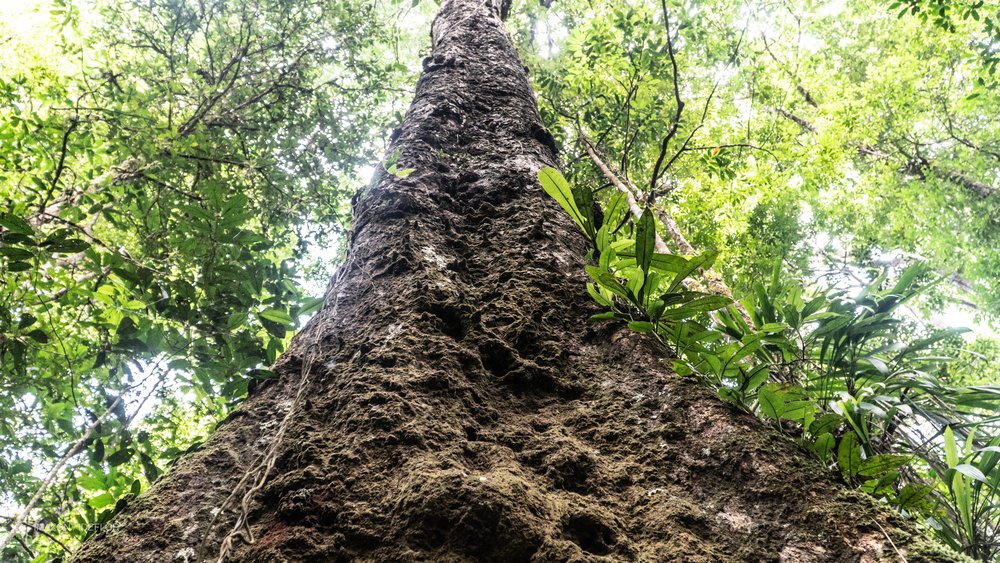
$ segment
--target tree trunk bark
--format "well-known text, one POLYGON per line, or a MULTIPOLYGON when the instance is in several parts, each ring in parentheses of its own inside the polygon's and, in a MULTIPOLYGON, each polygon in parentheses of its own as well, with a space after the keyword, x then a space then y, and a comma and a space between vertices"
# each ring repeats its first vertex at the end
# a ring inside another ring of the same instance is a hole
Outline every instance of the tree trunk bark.
POLYGON ((843 489, 789 439, 719 401, 697 382, 679 379, 655 357, 644 338, 612 325, 586 322, 595 309, 583 289, 584 238, 536 182, 538 168, 557 165, 553 140, 541 123, 529 82, 503 25, 500 0, 445 0, 432 27, 433 53, 426 60, 412 105, 394 141, 399 169, 415 169, 407 178, 381 172, 357 201, 348 262, 329 288, 326 304, 274 367, 280 380, 257 390, 199 451, 192 453, 81 548, 77 562, 276 561, 893 561, 899 549, 911 563, 953 559, 864 496, 843 489))

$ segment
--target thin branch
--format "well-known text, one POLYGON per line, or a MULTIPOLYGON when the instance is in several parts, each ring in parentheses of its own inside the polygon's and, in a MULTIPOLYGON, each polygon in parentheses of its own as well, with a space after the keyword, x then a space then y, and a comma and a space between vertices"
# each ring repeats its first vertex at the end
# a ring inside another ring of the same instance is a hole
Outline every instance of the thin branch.
MULTIPOLYGON (((10 518, 11 525, 9 531, 0 540, 0 554, 15 535, 17 529, 26 524, 25 520, 64 466, 85 447, 100 425, 122 404, 127 392, 144 384, 155 373, 150 373, 143 380, 123 391, 119 395, 106 410, 89 425, 86 432, 73 445, 49 472, 45 479, 28 502, 18 513, 14 518, 10 518)), ((159 388, 163 381, 162 376, 140 402, 137 408, 124 424, 126 428, 135 418, 148 398, 159 388)), ((162 362, 162 358, 154 367, 158 368, 162 362)))
MULTIPOLYGON (((966 189, 983 198, 993 197, 998 193, 997 189, 987 184, 981 182, 961 172, 944 168, 917 156, 911 156, 899 147, 895 148, 909 160, 902 166, 900 171, 918 176, 923 180, 926 179, 925 171, 966 189)), ((857 148, 859 155, 873 158, 888 164, 891 160, 891 155, 879 148, 868 145, 862 145, 857 148)))
POLYGON ((1000 162, 1000 152, 986 148, 966 138, 959 136, 955 131, 952 115, 948 105, 947 95, 942 97, 942 104, 946 120, 947 130, 950 137, 957 142, 967 147, 990 156, 1000 162))
POLYGON ((18 543, 33 560, 35 558, 35 554, 30 548, 21 536, 15 536, 15 538, 18 543))
POLYGON ((997 194, 997 190, 991 186, 978 181, 958 171, 944 169, 934 165, 929 165, 931 172, 948 180, 973 192, 980 197, 989 197, 997 194))
MULTIPOLYGON (((721 78, 715 82, 706 100, 698 125, 693 128, 687 136, 681 146, 670 159, 661 169, 669 142, 676 133, 683 105, 680 101, 677 82, 676 65, 674 60, 672 43, 670 39, 669 26, 667 19, 665 0, 661 0, 668 39, 668 47, 674 69, 674 92, 678 105, 678 109, 675 120, 671 128, 660 147, 660 153, 656 162, 651 179, 647 201, 651 206, 655 201, 656 195, 655 191, 661 176, 683 155, 694 136, 704 125, 709 108, 721 82, 721 78)), ((741 48, 749 23, 749 18, 742 31, 738 41, 726 65, 726 71, 733 64, 741 48)))
MULTIPOLYGON (((72 551, 60 540, 42 528, 28 522, 22 522, 21 525, 29 527, 35 532, 44 536, 56 544, 65 552, 72 555, 72 551)), ((0 516, 3 519, 9 522, 13 521, 13 518, 8 516, 0 516)))
MULTIPOLYGON (((578 131, 579 140, 584 146, 593 163, 597 166, 609 182, 620 192, 625 195, 627 204, 632 215, 637 222, 642 214, 642 210, 639 206, 634 194, 630 188, 614 173, 597 153, 596 148, 582 131, 578 131)), ((667 254, 669 251, 659 234, 655 233, 654 245, 657 252, 667 254)))
POLYGON ((119 405, 124 397, 123 392, 103 414, 91 423, 84 435, 79 438, 69 450, 56 464, 50 471, 30 500, 17 514, 11 521, 10 530, 0 540, 0 554, 23 523, 28 514, 32 511, 44 493, 54 480, 60 470, 65 466, 68 461, 83 449, 96 430, 98 426, 106 420, 119 405))
POLYGON ((733 148, 745 148, 762 152, 772 157, 775 161, 779 169, 782 169, 781 162, 779 158, 770 150, 760 146, 750 143, 729 143, 727 144, 723 144, 711 146, 704 146, 688 147, 684 150, 691 152, 705 150, 713 150, 717 149, 722 150, 733 148))
POLYGON ((779 115, 797 124, 804 129, 812 133, 816 133, 817 131, 815 127, 808 121, 780 107, 775 107, 771 110, 779 115))
POLYGON ((797 75, 788 69, 787 64, 782 61, 773 53, 767 40, 766 35, 762 33, 761 36, 766 51, 770 56, 788 76, 793 81, 796 90, 811 107, 818 108, 818 104, 812 95, 801 83, 797 75))
POLYGON ((661 174, 661 166, 665 158, 669 144, 677 132, 684 107, 684 103, 681 99, 679 91, 678 70, 671 34, 668 14, 666 6, 666 0, 661 0, 661 4, 666 34, 668 53, 672 68, 672 74, 673 90, 676 106, 674 117, 667 133, 662 140, 658 157, 655 163, 649 186, 650 197, 652 199, 661 174))
POLYGON ((69 127, 65 131, 62 140, 59 160, 48 192, 52 193, 56 190, 58 183, 65 168, 65 162, 68 151, 68 144, 69 138, 80 122, 74 116, 70 121, 69 127))

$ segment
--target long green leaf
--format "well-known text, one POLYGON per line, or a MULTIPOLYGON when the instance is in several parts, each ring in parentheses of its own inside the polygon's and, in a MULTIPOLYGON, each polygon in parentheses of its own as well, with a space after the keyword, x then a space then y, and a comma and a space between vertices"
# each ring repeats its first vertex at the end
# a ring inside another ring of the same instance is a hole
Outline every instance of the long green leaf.
POLYGON ((707 268, 712 264, 717 256, 717 252, 713 251, 707 251, 700 255, 690 259, 684 268, 677 273, 666 292, 675 292, 681 285, 683 281, 689 277, 696 270, 703 267, 707 268))
POLYGON ((693 317, 699 314, 720 309, 730 304, 732 300, 723 296, 707 296, 692 300, 676 307, 666 310, 661 314, 661 318, 665 320, 680 320, 693 317))
POLYGON ((635 251, 637 264, 643 272, 644 276, 648 276, 650 267, 655 251, 656 224, 651 211, 647 208, 643 212, 636 226, 635 251))
POLYGON ((911 457, 903 455, 880 454, 861 461, 858 472, 861 475, 873 477, 891 471, 898 469, 910 462, 911 457))
POLYGON ((593 193, 588 187, 581 185, 576 185, 572 189, 573 200, 583 219, 583 227, 586 233, 591 240, 595 240, 596 234, 594 228, 594 204, 593 193))
POLYGON ((0 215, 0 226, 4 227, 12 232, 28 236, 32 236, 34 232, 31 226, 21 217, 11 214, 6 214, 4 215, 0 215))
POLYGON ((559 203, 563 208, 584 232, 589 234, 588 226, 585 217, 578 207, 573 192, 568 183, 563 176, 557 169, 550 167, 544 167, 537 172, 539 180, 545 192, 559 203))
POLYGON ((837 457, 839 466, 844 477, 849 481, 858 474, 861 462, 861 449, 856 434, 852 432, 847 432, 841 439, 838 449, 837 457))

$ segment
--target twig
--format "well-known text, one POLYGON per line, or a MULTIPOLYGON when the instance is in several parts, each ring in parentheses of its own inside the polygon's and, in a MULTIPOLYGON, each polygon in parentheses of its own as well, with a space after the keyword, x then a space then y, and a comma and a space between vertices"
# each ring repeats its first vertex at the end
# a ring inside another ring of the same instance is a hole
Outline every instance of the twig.
MULTIPOLYGON (((72 551, 60 540, 42 528, 27 522, 22 522, 21 526, 27 526, 37 533, 43 535, 56 544, 65 552, 72 555, 72 551)), ((0 518, 4 519, 8 521, 13 521, 13 517, 4 516, 0 516, 0 518)))
POLYGON ((908 563, 904 555, 900 551, 894 543, 890 536, 886 531, 882 525, 873 517, 872 520, 879 528, 882 532, 897 555, 900 559, 902 563, 908 563))
POLYGON ((659 154, 655 163, 650 181, 649 190, 651 203, 660 177, 662 173, 660 169, 666 156, 669 143, 677 132, 684 107, 684 103, 680 98, 678 78, 678 68, 671 36, 668 14, 666 6, 666 0, 661 0, 662 11, 666 30, 668 53, 672 68, 672 75, 673 89, 676 106, 675 113, 670 128, 661 143, 659 154))
MULTIPOLYGON (((153 372, 138 383, 128 388, 120 394, 105 411, 90 424, 83 436, 81 436, 49 472, 45 479, 29 501, 18 513, 15 517, 10 519, 11 523, 10 530, 0 540, 0 554, 15 535, 17 529, 25 524, 24 520, 31 512, 44 493, 52 483, 59 472, 67 463, 85 447, 96 430, 110 415, 116 411, 123 401, 127 391, 138 387, 153 376, 153 372)), ((134 412, 124 423, 126 427, 136 417, 146 401, 159 386, 163 379, 146 394, 134 412)), ((153 367, 159 367, 161 360, 153 367)))
POLYGON ((810 93, 801 83, 797 75, 788 69, 787 64, 782 61, 773 53, 767 40, 766 35, 762 33, 761 37, 766 51, 770 56, 788 76, 795 84, 795 88, 807 103, 814 108, 818 108, 818 104, 810 93))
POLYGON ((815 127, 808 121, 780 107, 776 107, 772 110, 779 115, 797 124, 804 129, 812 133, 816 133, 817 131, 815 127))
POLYGON ((749 143, 729 143, 727 144, 723 144, 711 146, 705 146, 687 147, 687 151, 713 150, 718 149, 720 150, 732 148, 745 148, 762 152, 772 157, 775 161, 780 171, 782 168, 780 159, 770 150, 755 144, 749 143))
MULTIPOLYGON (((676 134, 683 105, 680 99, 677 78, 677 68, 670 36, 665 0, 661 0, 667 35, 668 49, 674 72, 673 82, 675 99, 677 103, 677 111, 670 129, 661 144, 660 151, 650 181, 650 186, 647 201, 650 205, 654 204, 656 195, 655 191, 661 177, 688 149, 688 145, 696 133, 704 126, 708 111, 715 94, 721 82, 721 78, 715 82, 705 102, 699 124, 692 129, 674 155, 663 165, 669 142, 676 134)), ((744 40, 749 22, 749 18, 732 53, 726 66, 726 71, 733 64, 744 40)))
MULTIPOLYGON (((54 192, 57 186, 61 176, 65 168, 65 162, 68 150, 68 144, 69 138, 80 122, 74 116, 70 121, 69 127, 65 131, 62 140, 60 156, 49 190, 50 194, 54 192)), ((41 207, 44 211, 45 204, 41 207)))

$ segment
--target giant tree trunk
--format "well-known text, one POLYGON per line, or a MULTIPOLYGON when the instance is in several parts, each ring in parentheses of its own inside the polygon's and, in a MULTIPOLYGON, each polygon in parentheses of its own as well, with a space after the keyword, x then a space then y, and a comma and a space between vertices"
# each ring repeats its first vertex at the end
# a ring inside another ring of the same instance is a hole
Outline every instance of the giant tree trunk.
POLYGON ((414 101, 392 145, 400 150, 399 167, 416 169, 405 179, 382 172, 357 200, 348 262, 329 290, 326 304, 274 368, 281 380, 256 391, 199 452, 189 455, 82 549, 77 561, 215 561, 224 543, 231 561, 889 561, 903 551, 911 563, 949 559, 866 498, 841 488, 789 440, 719 401, 695 382, 681 380, 654 358, 642 337, 613 326, 586 323, 594 308, 583 289, 584 238, 535 181, 538 168, 557 165, 552 139, 540 122, 531 88, 502 23, 500 0, 446 0, 433 26, 433 56, 426 58, 414 101), (264 454, 277 435, 281 437, 272 468, 264 454), (240 535, 230 534, 241 517, 249 524, 240 535), (262 455, 268 479, 260 481, 262 455))

